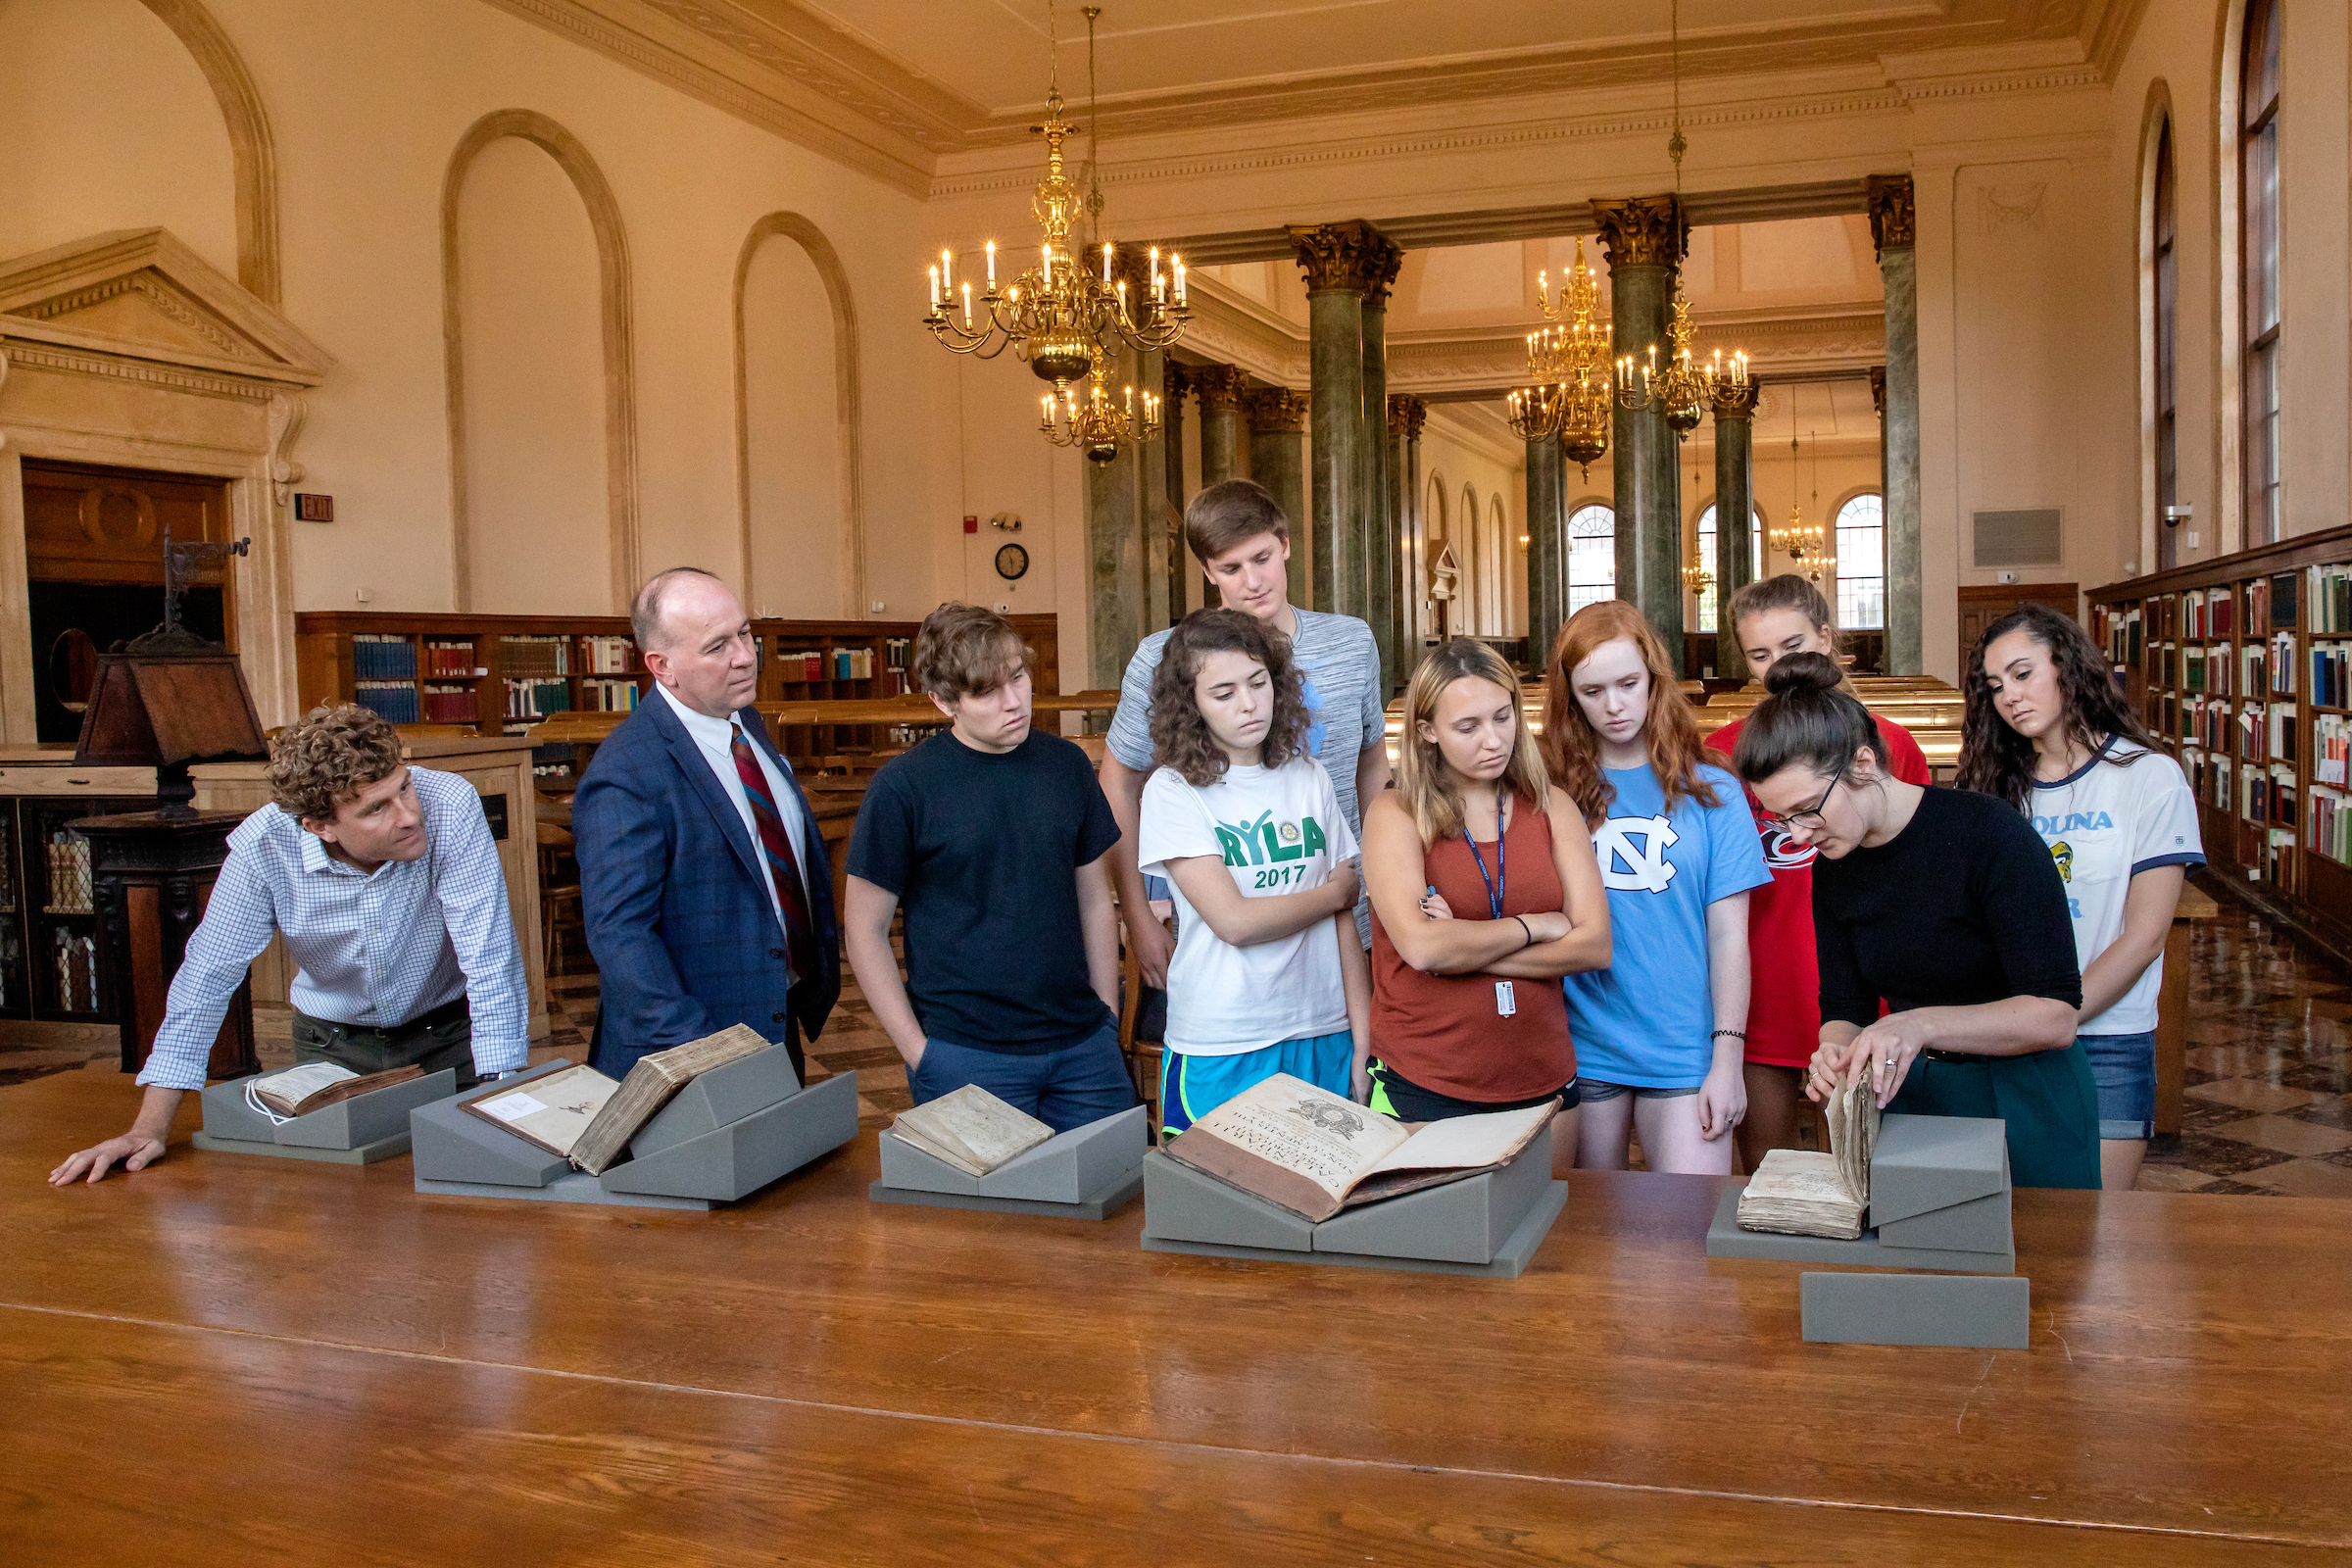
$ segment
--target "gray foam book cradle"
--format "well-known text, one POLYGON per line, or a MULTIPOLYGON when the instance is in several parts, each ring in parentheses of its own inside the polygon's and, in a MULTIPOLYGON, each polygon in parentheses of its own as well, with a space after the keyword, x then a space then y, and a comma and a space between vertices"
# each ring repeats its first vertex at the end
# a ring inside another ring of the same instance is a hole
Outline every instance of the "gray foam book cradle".
POLYGON ((854 1074, 841 1074, 803 1089, 786 1051, 774 1046, 701 1075, 678 1093, 630 1140, 630 1157, 594 1176, 462 1108, 466 1100, 504 1093, 571 1064, 562 1058, 457 1099, 422 1107, 412 1116, 417 1192, 690 1209, 740 1200, 852 1140, 857 1134, 857 1088, 854 1074))
POLYGON ((1941 1270, 1918 1274, 1808 1273, 1799 1276, 1803 1336, 1810 1342, 2022 1348, 2026 1343, 2030 1282, 2016 1274, 2011 1206, 2012 1186, 2004 1125, 1999 1119, 1885 1115, 1872 1160, 1869 1226, 1853 1241, 1745 1231, 1736 1221, 1742 1182, 1726 1188, 1709 1228, 1707 1255, 1831 1264, 1849 1269, 1941 1270))
POLYGON ((278 1124, 247 1105, 244 1092, 259 1074, 205 1086, 200 1095, 204 1126, 192 1138, 198 1149, 348 1164, 369 1164, 409 1152, 412 1143, 411 1114, 416 1107, 450 1098, 456 1091, 456 1071, 446 1069, 355 1097, 278 1124))
POLYGON ((1520 1275, 1566 1203, 1567 1184, 1551 1180, 1551 1139, 1548 1125, 1513 1161, 1499 1169, 1344 1211, 1317 1224, 1152 1150, 1143 1160, 1146 1214, 1141 1246, 1149 1251, 1510 1278, 1520 1275))
POLYGON ((1149 1146, 1148 1111, 1140 1105, 1057 1135, 982 1177, 972 1177, 886 1131, 878 1135, 881 1175, 869 1188, 869 1199, 880 1201, 1102 1220, 1143 1194, 1141 1166, 1149 1146))

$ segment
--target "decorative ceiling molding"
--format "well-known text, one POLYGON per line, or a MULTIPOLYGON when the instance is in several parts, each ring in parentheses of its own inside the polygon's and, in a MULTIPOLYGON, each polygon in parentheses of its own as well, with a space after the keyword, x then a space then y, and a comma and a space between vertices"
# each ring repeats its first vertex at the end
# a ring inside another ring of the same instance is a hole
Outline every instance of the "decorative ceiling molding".
MULTIPOLYGON (((1226 152, 1173 152, 1103 166, 1105 184, 1211 177, 1372 160, 1475 153, 1665 131, 1671 54, 1664 36, 1647 35, 1457 58, 1399 60, 1332 72, 1289 70, 1267 80, 1218 81, 1104 98, 1100 122, 1104 137, 1257 142, 1226 152), (1566 113, 1597 92, 1660 100, 1607 114, 1566 113), (1366 132, 1351 127, 1405 113, 1429 121, 1424 132, 1366 132), (1463 130, 1466 108, 1489 124, 1463 130), (1265 135, 1284 125, 1280 146, 1265 135)), ((870 44, 798 0, 486 0, 730 113, 911 193, 949 200, 1026 190, 1036 177, 1027 151, 1042 103, 978 105, 907 64, 884 39, 870 44)), ((1683 113, 1688 128, 1734 128, 1781 121, 1901 113, 1920 103, 2101 86, 2112 77, 2148 0, 1952 0, 1865 17, 1734 26, 1684 38, 1683 80, 1700 91, 1683 113)))

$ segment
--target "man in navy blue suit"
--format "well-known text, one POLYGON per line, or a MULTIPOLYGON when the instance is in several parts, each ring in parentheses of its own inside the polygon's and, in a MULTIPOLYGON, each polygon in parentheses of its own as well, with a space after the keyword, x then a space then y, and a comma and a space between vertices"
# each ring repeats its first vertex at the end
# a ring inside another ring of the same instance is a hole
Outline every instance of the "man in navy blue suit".
POLYGON ((575 793, 574 818, 587 938, 603 977, 591 1064, 617 1078, 645 1054, 741 1023, 788 1047, 796 1069, 805 1072, 801 1041, 817 1037, 840 993, 840 957, 828 858, 815 819, 755 708, 759 661, 748 618, 735 594, 710 573, 686 566, 662 572, 646 583, 631 605, 632 628, 656 690, 599 750, 575 793))

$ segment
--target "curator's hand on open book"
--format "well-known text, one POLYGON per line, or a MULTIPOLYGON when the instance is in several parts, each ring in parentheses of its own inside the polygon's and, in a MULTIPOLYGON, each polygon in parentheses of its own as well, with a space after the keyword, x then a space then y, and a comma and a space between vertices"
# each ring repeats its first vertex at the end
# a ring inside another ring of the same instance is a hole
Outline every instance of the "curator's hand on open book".
POLYGON ((133 1172, 143 1169, 166 1153, 164 1140, 135 1132, 105 1141, 90 1149, 75 1152, 50 1173, 49 1181, 52 1186, 67 1185, 85 1178, 91 1184, 98 1181, 119 1161, 124 1171, 133 1172))
POLYGON ((1878 1020, 1841 1047, 1825 1043, 1819 1048, 1809 1069, 1805 1094, 1817 1102, 1825 1102, 1840 1081, 1865 1082, 1873 1089, 1877 1104, 1883 1109, 1899 1091, 1913 1062, 1929 1043, 1922 1031, 1901 1012, 1878 1020))

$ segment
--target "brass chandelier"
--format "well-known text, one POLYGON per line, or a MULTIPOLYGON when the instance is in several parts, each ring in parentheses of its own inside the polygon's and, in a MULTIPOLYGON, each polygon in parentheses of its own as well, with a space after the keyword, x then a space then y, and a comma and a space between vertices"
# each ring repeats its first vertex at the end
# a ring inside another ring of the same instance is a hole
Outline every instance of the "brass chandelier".
POLYGON ((1529 442, 1554 436, 1589 480, 1589 465, 1607 453, 1611 413, 1609 391, 1610 324, 1599 316, 1597 278, 1585 260, 1582 236, 1577 239, 1575 262, 1565 274, 1556 302, 1549 292, 1547 272, 1539 272, 1538 307, 1550 324, 1527 335, 1529 374, 1538 384, 1509 393, 1507 415, 1513 432, 1529 442))
MULTIPOLYGON (((1805 523, 1801 507, 1797 503, 1797 466, 1799 443, 1795 431, 1794 398, 1791 394, 1791 508, 1788 522, 1768 531, 1772 548, 1787 556, 1815 582, 1821 581, 1823 571, 1835 571, 1836 562, 1820 522, 1805 523)), ((1816 431, 1813 459, 1813 502, 1818 514, 1818 435, 1816 431)))
MULTIPOLYGON (((986 242, 980 294, 968 276, 958 281, 953 250, 943 249, 930 273, 924 325, 950 351, 992 360, 1010 346, 1053 390, 1044 396, 1041 431, 1056 445, 1079 447, 1091 461, 1109 462, 1121 444, 1149 440, 1160 432, 1160 397, 1146 391, 1139 406, 1133 386, 1115 400, 1109 390, 1109 362, 1120 350, 1156 351, 1177 343, 1189 318, 1186 269, 1179 256, 1151 247, 1131 299, 1128 278, 1118 274, 1135 264, 1109 241, 1095 238, 1102 205, 1092 150, 1097 141, 1090 108, 1088 188, 1084 197, 1065 172, 1063 145, 1075 130, 1064 119, 1055 62, 1051 68, 1045 123, 1032 127, 1048 144, 1047 176, 1035 189, 1032 208, 1042 231, 1039 264, 1004 283, 998 279, 996 241, 986 242), (1082 251, 1071 243, 1083 204, 1089 236, 1082 251)), ((1089 29, 1090 104, 1094 94, 1094 26, 1102 8, 1083 7, 1089 29)))
MULTIPOLYGON (((1696 362, 1691 347, 1693 332, 1678 264, 1669 325, 1670 351, 1665 366, 1658 365, 1659 344, 1651 343, 1641 361, 1629 353, 1616 361, 1616 396, 1618 405, 1631 413, 1657 408, 1680 441, 1695 428, 1711 405, 1720 377, 1735 377, 1727 385, 1745 386, 1746 357, 1736 352, 1727 368, 1719 350, 1708 363, 1696 362)), ((1682 227, 1681 166, 1688 145, 1680 122, 1679 0, 1673 0, 1671 15, 1673 49, 1673 125, 1667 148, 1674 171, 1676 224, 1682 227)))

